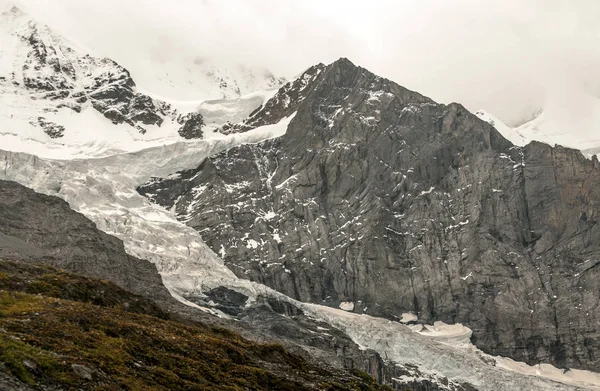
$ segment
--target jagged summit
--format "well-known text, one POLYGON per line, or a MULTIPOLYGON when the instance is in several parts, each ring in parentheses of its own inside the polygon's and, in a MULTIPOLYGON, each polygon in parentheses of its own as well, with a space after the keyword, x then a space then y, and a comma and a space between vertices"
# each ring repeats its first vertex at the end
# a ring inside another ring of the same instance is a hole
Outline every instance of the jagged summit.
MULTIPOLYGON (((236 126, 225 126, 225 132, 244 131, 260 126, 276 123, 300 110, 305 99, 313 95, 317 100, 319 94, 332 88, 337 88, 341 91, 346 89, 357 88, 372 95, 366 96, 352 97, 359 100, 366 98, 366 102, 355 102, 356 105, 362 105, 361 110, 367 110, 374 105, 378 104, 382 94, 396 99, 395 104, 402 105, 408 102, 434 103, 432 100, 416 92, 407 89, 387 79, 375 75, 366 69, 356 65, 346 58, 341 58, 328 65, 321 63, 310 67, 295 79, 282 86, 272 98, 253 112, 240 124, 236 126)), ((324 118, 333 113, 323 113, 324 118)), ((350 98, 340 95, 340 99, 348 99, 350 98)))
MULTIPOLYGON (((34 208, 37 195, 3 184, 5 234, 0 239, 15 251, 37 251, 25 241, 58 255, 57 264, 112 280, 151 297, 173 295, 188 314, 196 311, 231 316, 240 327, 256 326, 334 365, 363 368, 396 389, 505 391, 518 389, 565 390, 570 387, 541 378, 548 367, 529 368, 473 349, 470 340, 487 353, 508 356, 530 363, 550 362, 562 368, 600 369, 598 290, 600 247, 598 161, 585 159, 576 151, 534 143, 519 148, 507 140, 489 122, 470 113, 460 104, 440 104, 341 58, 329 65, 317 64, 277 90, 238 98, 172 104, 141 88, 136 73, 111 60, 95 57, 47 28, 24 17, 8 18, 0 26, 1 89, 2 149, 14 138, 63 151, 67 145, 79 152, 91 142, 106 158, 56 161, 0 150, 0 178, 13 180, 68 201, 59 205, 63 212, 52 212, 47 196, 34 208), (118 254, 102 249, 102 242, 88 240, 92 227, 119 237, 118 254), (219 140, 181 143, 181 137, 204 137, 209 124, 226 134, 210 134, 219 140), (65 213, 70 206, 94 221, 75 225, 82 218, 65 213), (148 275, 144 259, 153 263, 161 275, 148 275), (61 227, 67 235, 48 235, 61 227), (506 367, 541 377, 506 371, 506 367), (135 153, 121 153, 141 146, 135 153)), ((581 380, 561 373, 559 379, 575 385, 581 380)), ((211 68, 211 61, 198 58, 198 67, 211 68)), ((153 65, 146 77, 165 73, 153 65)))

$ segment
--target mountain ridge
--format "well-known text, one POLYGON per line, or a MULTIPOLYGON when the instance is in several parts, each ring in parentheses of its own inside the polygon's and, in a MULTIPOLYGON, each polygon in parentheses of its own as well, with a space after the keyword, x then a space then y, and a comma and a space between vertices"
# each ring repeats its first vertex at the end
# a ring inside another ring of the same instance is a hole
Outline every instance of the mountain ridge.
MULTIPOLYGON (((234 322, 225 317, 218 318, 196 307, 185 305, 174 299, 164 286, 154 264, 126 255, 121 240, 98 230, 93 222, 70 209, 66 202, 57 198, 37 193, 15 182, 0 180, 0 289, 36 294, 112 307, 123 307, 128 311, 149 314, 162 319, 170 319, 186 325, 200 323, 207 326, 225 328, 252 341, 283 344, 290 352, 312 363, 342 371, 360 368, 371 375, 380 383, 393 384, 392 378, 406 376, 406 381, 394 384, 395 389, 402 390, 435 391, 440 390, 473 391, 468 385, 450 381, 446 378, 423 373, 415 367, 389 364, 373 351, 361 349, 342 332, 324 323, 313 319, 288 303, 263 298, 239 312, 240 318, 234 322), (77 275, 68 275, 46 265, 57 267, 77 275)), ((233 303, 226 300, 234 291, 223 288, 208 293, 214 302, 211 307, 218 309, 233 303)), ((26 371, 23 376, 39 377, 39 373, 26 371)), ((131 320, 138 327, 137 321, 131 320)))

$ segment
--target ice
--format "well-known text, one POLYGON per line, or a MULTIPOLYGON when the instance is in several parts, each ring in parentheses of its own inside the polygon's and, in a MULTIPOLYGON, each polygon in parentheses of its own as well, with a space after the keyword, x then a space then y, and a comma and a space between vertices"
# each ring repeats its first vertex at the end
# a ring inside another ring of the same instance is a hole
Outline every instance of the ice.
MULTIPOLYGON (((472 383, 478 390, 487 391, 536 390, 600 390, 600 378, 598 374, 586 371, 575 371, 570 375, 559 377, 557 372, 563 372, 555 368, 537 372, 524 364, 508 366, 503 359, 487 355, 478 350, 467 341, 471 331, 462 325, 446 325, 440 322, 432 326, 412 326, 408 327, 400 323, 370 316, 312 304, 303 304, 305 312, 338 328, 347 333, 357 344, 376 351, 387 359, 400 364, 410 363, 418 366, 422 372, 446 376, 453 380, 472 383)), ((549 365, 543 367, 554 368, 549 365)))
POLYGON ((460 277, 463 281, 468 279, 468 278, 472 277, 472 272, 469 273, 469 274, 463 277, 460 277))
POLYGON ((414 322, 418 320, 418 316, 412 313, 403 313, 401 316, 400 322, 403 323, 414 322))
POLYGON ((412 325, 408 326, 411 330, 427 337, 436 338, 445 343, 449 343, 455 345, 470 345, 470 339, 472 334, 472 330, 459 323, 460 324, 447 324, 437 320, 433 325, 412 325))
POLYGON ((245 133, 232 135, 227 138, 216 140, 200 140, 192 142, 181 142, 132 153, 125 153, 97 159, 51 160, 20 152, 0 152, 0 178, 17 181, 40 192, 58 196, 68 201, 73 209, 82 213, 95 222, 98 228, 123 240, 128 253, 155 263, 170 291, 179 297, 203 288, 234 284, 254 296, 266 287, 255 288, 250 282, 237 279, 223 263, 201 240, 198 233, 177 220, 171 212, 156 205, 137 193, 135 187, 155 176, 166 176, 181 170, 196 167, 208 156, 241 143, 255 142, 282 135, 294 116, 290 116, 278 124, 261 127, 245 133))
POLYGON ((418 196, 419 197, 424 195, 429 194, 436 188, 434 187, 430 187, 429 189, 421 192, 418 196))
POLYGON ((523 146, 529 143, 531 140, 523 135, 518 131, 507 125, 500 120, 484 110, 480 110, 475 113, 479 118, 487 122, 491 125, 495 127, 503 136, 514 144, 518 146, 523 146))
POLYGON ((237 98, 231 99, 207 100, 199 103, 197 110, 203 115, 204 119, 207 124, 223 125, 227 122, 236 123, 240 122, 251 114, 255 110, 275 95, 278 89, 270 89, 272 90, 259 91, 237 98))
MULTIPOLYGON (((32 71, 35 78, 49 76, 65 79, 74 92, 85 93, 95 77, 101 74, 120 71, 118 67, 109 61, 59 35, 56 31, 15 9, 0 13, 0 148, 33 154, 50 159, 78 159, 107 157, 124 152, 133 152, 183 141, 178 132, 181 125, 175 121, 176 116, 199 111, 205 118, 204 138, 223 138, 222 134, 212 131, 227 122, 238 123, 273 96, 282 81, 273 77, 267 70, 250 68, 237 65, 227 68, 222 64, 208 61, 192 66, 203 72, 190 74, 188 69, 170 69, 166 72, 173 78, 189 79, 187 85, 195 85, 195 94, 186 100, 175 100, 172 95, 161 96, 161 80, 139 84, 134 71, 133 77, 137 84, 134 90, 169 104, 176 112, 158 112, 163 121, 161 125, 144 125, 145 134, 127 124, 115 125, 91 106, 89 101, 79 104, 71 96, 58 99, 50 99, 45 96, 46 92, 30 89, 12 80, 22 81, 32 71), (23 66, 30 55, 31 47, 27 39, 35 32, 56 61, 73 68, 73 72, 58 72, 49 66, 34 70, 23 66), (65 128, 64 135, 58 138, 50 138, 37 123, 39 117, 65 128), (74 111, 71 107, 81 107, 81 112, 74 111)), ((170 64, 155 64, 141 63, 136 59, 132 59, 141 69, 162 74, 170 64)))
POLYGON ((247 239, 247 243, 246 247, 249 248, 255 249, 259 247, 259 243, 255 240, 253 239, 249 239, 248 241, 247 239))

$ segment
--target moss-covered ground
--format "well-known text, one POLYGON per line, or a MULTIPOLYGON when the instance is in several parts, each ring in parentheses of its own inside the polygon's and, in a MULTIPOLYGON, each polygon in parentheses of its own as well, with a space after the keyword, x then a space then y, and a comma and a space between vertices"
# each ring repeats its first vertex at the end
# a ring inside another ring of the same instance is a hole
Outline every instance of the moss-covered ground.
POLYGON ((6 371, 24 383, 54 385, 70 390, 263 390, 377 390, 384 389, 363 373, 343 371, 317 366, 296 355, 290 353, 279 344, 260 344, 245 339, 233 332, 200 324, 184 324, 173 320, 151 301, 129 293, 110 283, 66 273, 47 267, 21 262, 0 260, 0 370, 6 371))

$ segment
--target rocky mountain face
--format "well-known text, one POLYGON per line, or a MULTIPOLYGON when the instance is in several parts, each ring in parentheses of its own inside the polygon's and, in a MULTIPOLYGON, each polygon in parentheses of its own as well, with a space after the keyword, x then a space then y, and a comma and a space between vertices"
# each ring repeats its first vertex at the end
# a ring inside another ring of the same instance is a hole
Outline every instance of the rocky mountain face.
POLYGON ((122 241, 98 230, 93 222, 82 215, 70 209, 69 205, 59 198, 40 194, 15 182, 0 181, 0 258, 21 260, 37 260, 46 264, 92 277, 111 281, 117 285, 131 292, 148 297, 152 297, 157 301, 172 300, 171 296, 164 286, 154 264, 126 255, 122 241))
MULTIPOLYGON (((129 298, 128 294, 113 294, 114 287, 109 291, 94 283, 94 294, 106 301, 126 300, 129 308, 151 308, 153 313, 186 323, 195 322, 226 328, 254 341, 282 343, 287 349, 311 363, 321 366, 351 379, 353 375, 343 372, 357 369, 368 373, 380 383, 389 385, 398 390, 435 391, 440 390, 471 391, 476 389, 468 385, 450 381, 444 377, 423 373, 415 366, 391 364, 374 351, 361 348, 342 332, 328 324, 313 319, 294 306, 271 298, 262 298, 250 306, 240 294, 224 287, 208 292, 213 307, 235 317, 236 321, 216 317, 175 300, 163 284, 155 266, 149 262, 127 255, 120 240, 97 229, 94 223, 81 214, 71 210, 66 202, 58 198, 37 193, 15 182, 0 180, 0 280, 7 270, 32 286, 56 289, 35 281, 40 278, 56 283, 47 270, 37 271, 41 267, 34 264, 51 265, 67 271, 111 282, 123 289, 146 298, 141 301, 129 298), (5 259, 33 264, 14 267, 2 263, 5 259), (159 308, 148 305, 148 299, 159 308), (402 382, 392 380, 402 378, 402 382)), ((94 299, 89 290, 83 293, 75 291, 81 287, 80 283, 59 288, 69 290, 70 296, 61 293, 61 299, 86 298, 97 304, 99 299, 94 299)), ((28 389, 22 383, 5 374, 0 357, 0 388, 15 389, 28 389)), ((20 291, 30 291, 18 284, 20 291)))
POLYGON ((257 281, 299 300, 322 304, 399 321, 406 312, 417 316, 419 322, 461 322, 473 330, 473 343, 486 352, 530 363, 548 362, 563 368, 574 367, 600 371, 600 224, 600 165, 595 157, 589 161, 578 151, 533 142, 525 147, 514 146, 495 129, 458 104, 442 105, 342 59, 328 66, 318 66, 304 74, 301 79, 282 87, 277 95, 254 113, 237 131, 242 131, 295 114, 284 137, 235 148, 206 159, 199 167, 165 179, 155 178, 137 190, 153 201, 175 211, 178 218, 197 230, 206 242, 238 276, 257 281))
POLYGON ((160 127, 169 122, 183 138, 198 138, 202 136, 203 119, 199 113, 180 113, 168 103, 151 97, 139 91, 128 70, 110 59, 95 57, 62 37, 50 28, 31 19, 16 7, 0 15, 1 26, 0 31, 0 92, 3 96, 2 113, 5 121, 20 120, 43 131, 51 138, 60 138, 70 131, 64 117, 65 110, 80 113, 90 107, 115 125, 124 124, 132 127, 134 131, 143 134, 153 127, 160 127))

